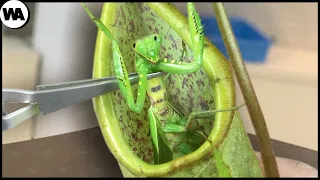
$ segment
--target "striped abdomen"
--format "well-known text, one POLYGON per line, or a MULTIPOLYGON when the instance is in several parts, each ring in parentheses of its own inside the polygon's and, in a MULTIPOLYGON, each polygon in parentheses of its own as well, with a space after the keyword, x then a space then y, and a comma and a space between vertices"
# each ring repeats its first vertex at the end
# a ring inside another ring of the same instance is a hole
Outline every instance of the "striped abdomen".
POLYGON ((172 112, 171 107, 166 103, 165 98, 166 90, 165 90, 162 77, 158 77, 156 78, 155 78, 148 80, 148 86, 147 93, 150 99, 151 103, 151 107, 153 107, 160 121, 163 120, 165 120, 172 112))

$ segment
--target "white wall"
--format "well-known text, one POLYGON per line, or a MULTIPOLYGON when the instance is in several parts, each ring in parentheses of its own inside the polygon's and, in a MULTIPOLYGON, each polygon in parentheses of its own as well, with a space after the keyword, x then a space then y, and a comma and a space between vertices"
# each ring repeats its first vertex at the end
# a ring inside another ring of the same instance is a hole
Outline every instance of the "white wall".
MULTIPOLYGON (((318 46, 317 38, 318 32, 318 3, 224 3, 229 16, 240 16, 245 18, 259 27, 267 35, 275 37, 278 43, 288 46, 292 46, 302 48, 308 48, 317 50, 318 46)), ((196 7, 201 15, 214 16, 214 12, 211 3, 196 3, 196 7)), ((186 3, 173 3, 184 12, 187 13, 187 8, 186 3)))
MULTIPOLYGON (((36 3, 36 10, 33 37, 33 43, 36 49, 42 56, 42 65, 40 75, 40 84, 58 83, 92 78, 93 53, 95 44, 94 40, 96 36, 97 30, 95 26, 90 19, 85 13, 80 3, 36 3)), ((38 120, 35 134, 35 138, 37 138, 75 131, 97 126, 97 123, 93 109, 91 99, 85 102, 66 108, 45 116, 40 116, 38 120)), ((101 10, 101 3, 89 4, 89 8, 98 15, 101 10)))

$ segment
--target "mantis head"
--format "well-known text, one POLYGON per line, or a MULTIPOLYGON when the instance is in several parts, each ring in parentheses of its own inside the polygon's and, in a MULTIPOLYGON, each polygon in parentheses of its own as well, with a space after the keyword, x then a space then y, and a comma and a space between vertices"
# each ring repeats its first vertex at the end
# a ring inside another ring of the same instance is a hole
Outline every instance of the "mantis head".
POLYGON ((154 63, 158 62, 158 57, 162 42, 162 37, 156 34, 152 34, 154 35, 149 35, 141 39, 135 41, 133 45, 133 51, 147 59, 149 62, 154 63))

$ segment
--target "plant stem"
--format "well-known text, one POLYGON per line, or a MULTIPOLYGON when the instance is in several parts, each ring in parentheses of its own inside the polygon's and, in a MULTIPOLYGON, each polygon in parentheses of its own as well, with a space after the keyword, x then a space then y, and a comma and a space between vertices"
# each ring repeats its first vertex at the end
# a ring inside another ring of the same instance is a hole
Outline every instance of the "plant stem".
POLYGON ((259 140, 261 149, 261 155, 264 167, 264 172, 267 177, 279 177, 279 174, 277 165, 270 139, 266 123, 256 95, 249 77, 244 63, 237 43, 235 38, 229 21, 223 3, 212 3, 213 8, 216 16, 219 28, 221 33, 229 56, 238 81, 247 106, 248 111, 257 136, 259 140))

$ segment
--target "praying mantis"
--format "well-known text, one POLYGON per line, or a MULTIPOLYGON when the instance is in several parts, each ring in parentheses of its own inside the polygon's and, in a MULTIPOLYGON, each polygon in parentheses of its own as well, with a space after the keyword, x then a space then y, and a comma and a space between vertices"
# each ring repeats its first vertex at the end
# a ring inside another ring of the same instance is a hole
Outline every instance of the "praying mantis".
MULTIPOLYGON (((147 81, 147 74, 153 72, 162 71, 171 74, 183 74, 192 73, 198 71, 202 65, 203 60, 204 40, 204 33, 200 18, 193 3, 188 3, 188 21, 192 44, 191 48, 194 55, 194 61, 187 63, 181 61, 185 50, 182 53, 181 60, 167 59, 168 58, 160 59, 159 52, 161 48, 162 38, 159 34, 151 34, 135 41, 131 47, 134 52, 135 62, 135 67, 139 77, 137 99, 135 103, 134 97, 126 68, 124 59, 121 53, 119 45, 117 41, 112 35, 106 26, 97 18, 96 19, 83 2, 83 7, 92 20, 96 25, 112 42, 113 61, 115 66, 115 71, 120 91, 124 97, 128 105, 130 110, 137 113, 141 113, 147 94, 151 101, 151 106, 148 110, 148 117, 150 124, 150 129, 152 141, 154 149, 154 164, 161 164, 171 161, 174 157, 174 153, 185 155, 190 153, 200 147, 205 140, 207 140, 206 134, 199 130, 196 125, 196 119, 201 118, 211 118, 214 113, 218 112, 234 110, 239 107, 221 110, 211 110, 198 113, 192 112, 188 118, 181 115, 165 98, 166 91, 164 86, 163 77, 158 77, 147 81), (167 134, 174 134, 174 138, 179 139, 179 143, 173 143, 168 141, 167 134)), ((222 128, 219 131, 223 132, 226 130, 222 128)))

